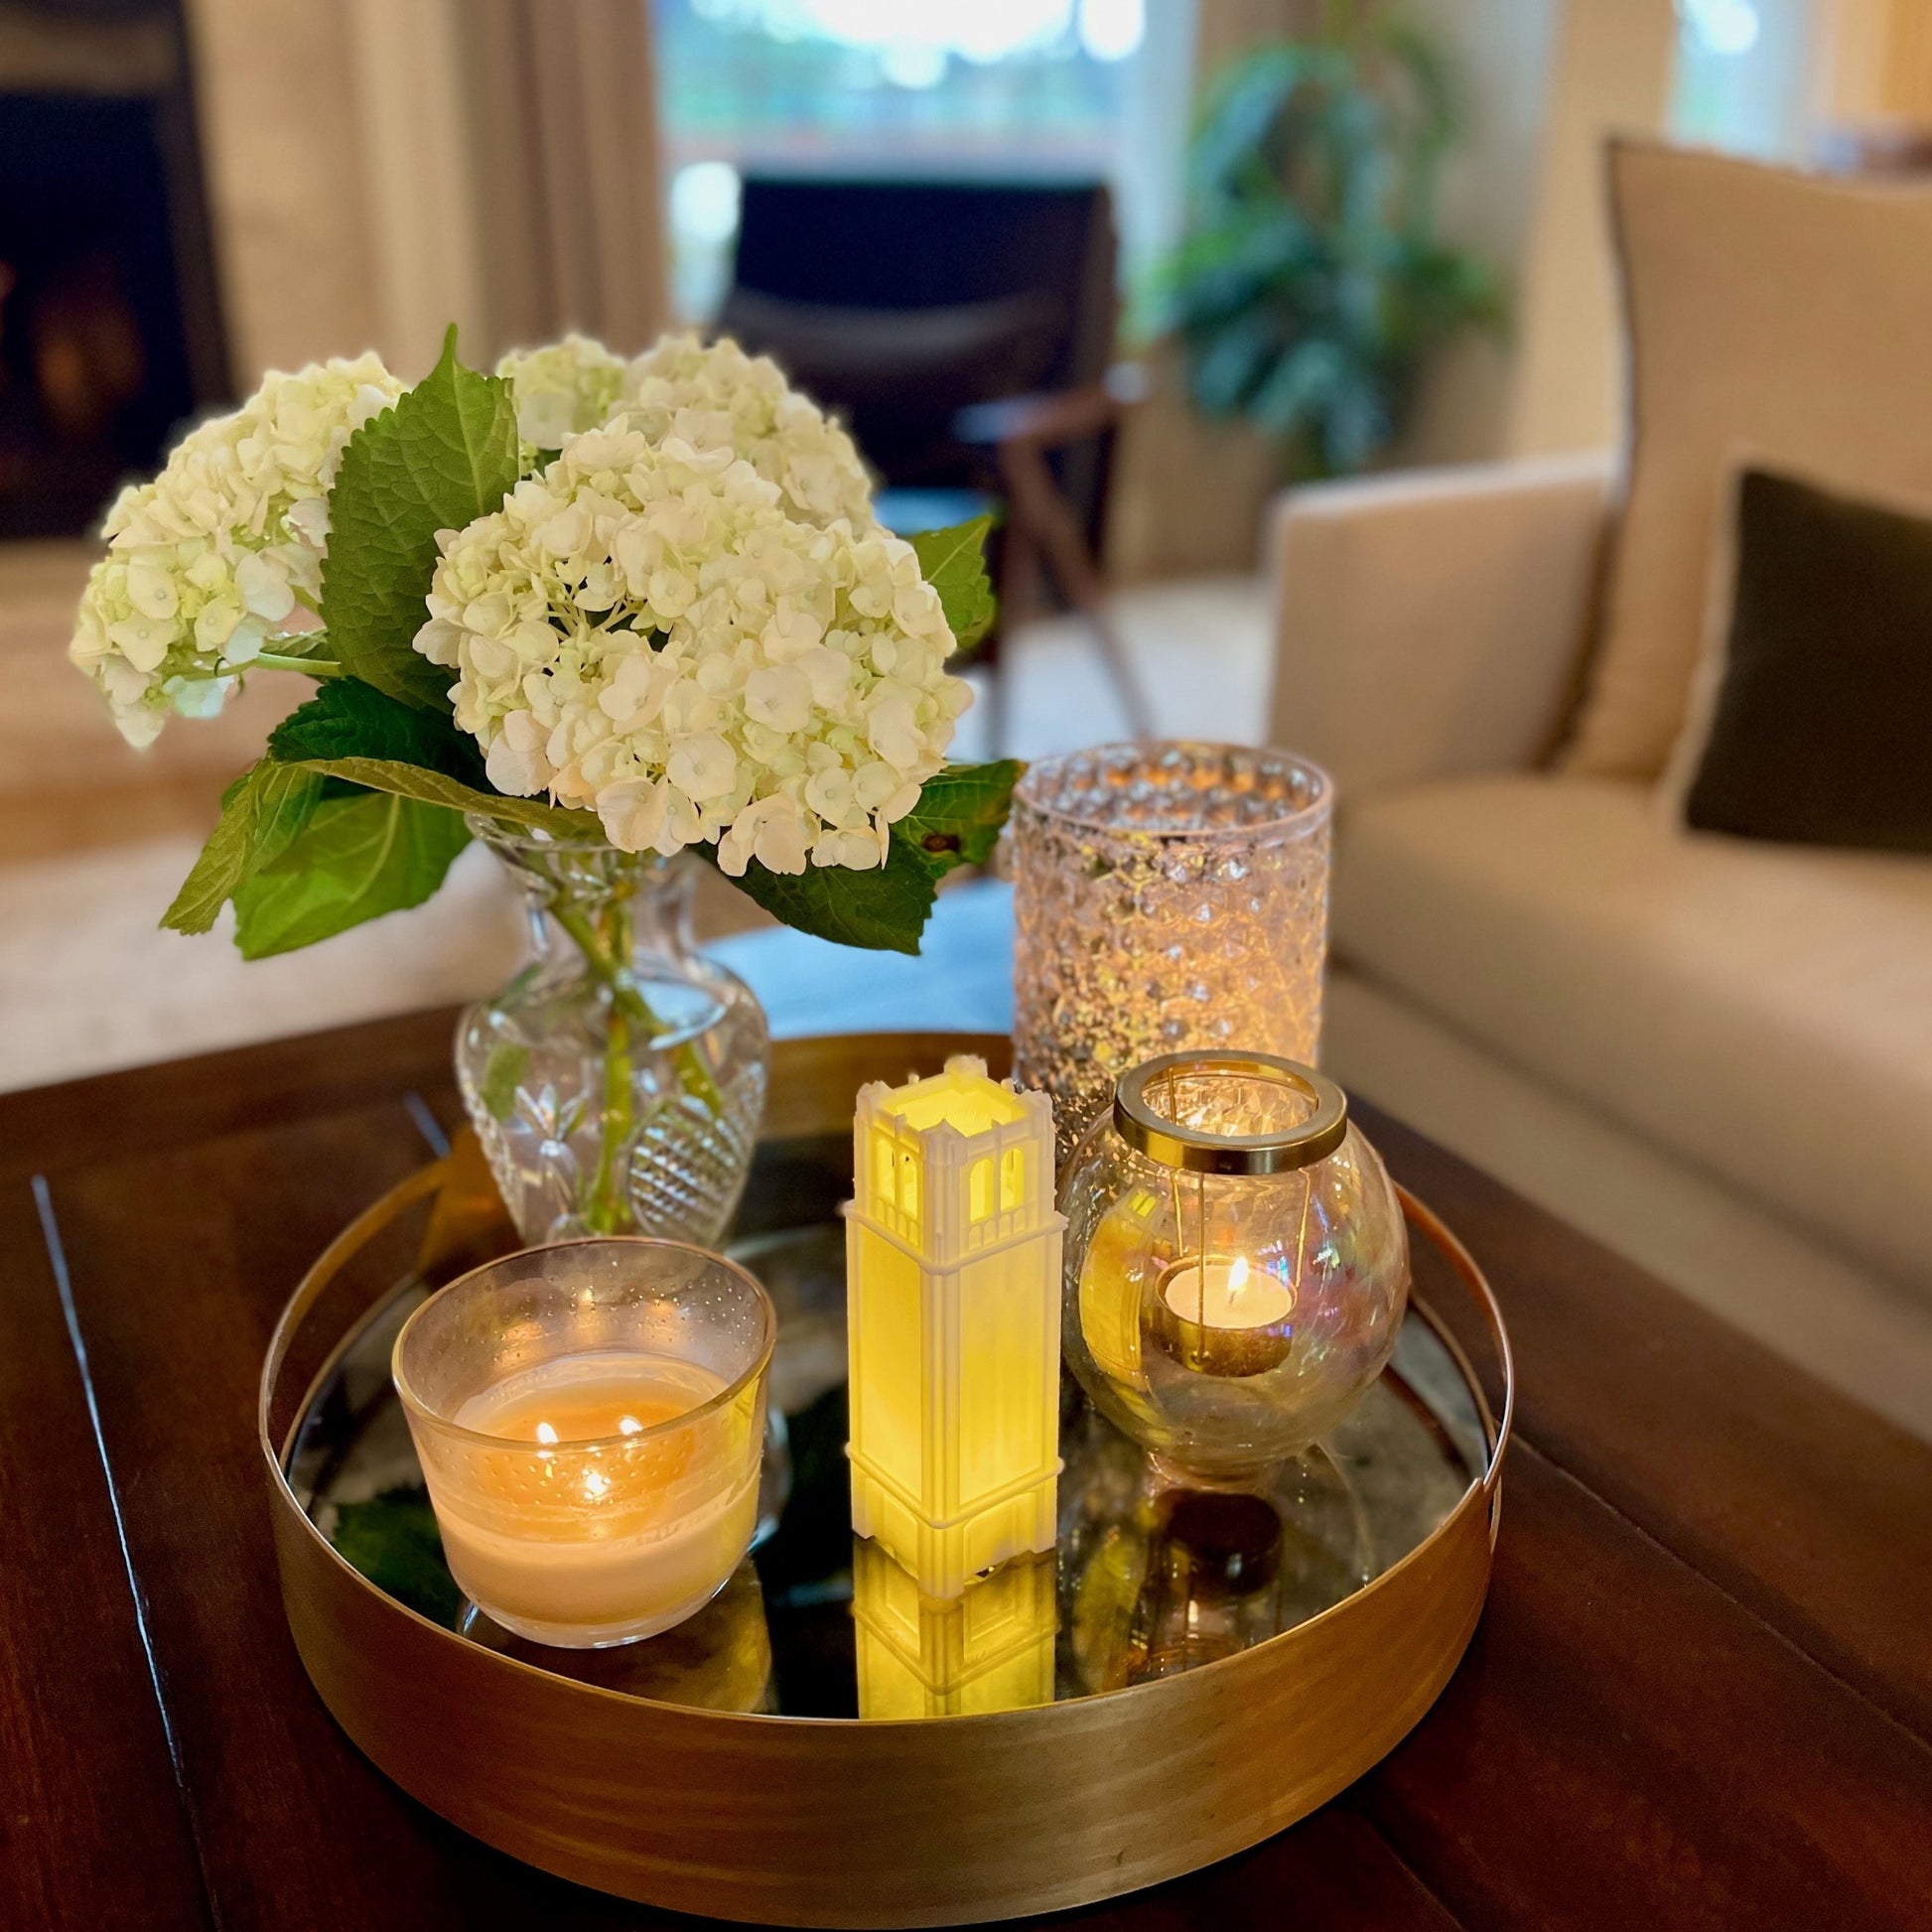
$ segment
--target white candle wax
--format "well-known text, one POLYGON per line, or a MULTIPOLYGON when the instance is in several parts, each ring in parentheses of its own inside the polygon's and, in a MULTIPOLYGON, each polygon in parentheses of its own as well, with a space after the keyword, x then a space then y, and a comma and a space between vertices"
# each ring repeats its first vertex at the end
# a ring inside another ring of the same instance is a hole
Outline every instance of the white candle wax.
POLYGON ((747 1454, 745 1405, 727 1404, 681 1429, 659 1427, 701 1407, 725 1385, 699 1365, 653 1354, 606 1351, 561 1357, 519 1372, 470 1398, 453 1418, 460 1428, 530 1447, 527 1455, 498 1449, 473 1462, 467 1480, 437 1482, 435 1499, 447 1560, 458 1585, 497 1621, 540 1642, 615 1642, 668 1628, 693 1612, 724 1585, 749 1546, 757 1515, 759 1458, 747 1454))
POLYGON ((1270 1326, 1283 1320, 1293 1309, 1293 1295, 1275 1275, 1252 1270, 1244 1257, 1230 1261, 1211 1259, 1179 1266, 1169 1276, 1163 1291, 1170 1310, 1180 1318, 1206 1327, 1231 1330, 1270 1326))
POLYGON ((1288 1359, 1293 1339, 1287 1322, 1295 1304, 1294 1292, 1273 1273, 1253 1270, 1245 1258, 1204 1258, 1174 1265, 1162 1280, 1155 1328, 1176 1361, 1191 1371, 1227 1378, 1267 1373, 1288 1359))

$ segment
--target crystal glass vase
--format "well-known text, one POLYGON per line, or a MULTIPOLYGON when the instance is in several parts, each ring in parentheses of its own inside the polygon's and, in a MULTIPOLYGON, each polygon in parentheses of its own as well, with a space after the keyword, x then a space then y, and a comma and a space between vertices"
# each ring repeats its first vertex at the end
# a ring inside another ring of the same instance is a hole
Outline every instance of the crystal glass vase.
POLYGON ((535 1244, 581 1236, 637 1233, 716 1245, 744 1189, 769 1081, 769 1032, 756 997, 733 973, 693 951, 688 928, 694 862, 512 834, 478 818, 472 829, 489 845, 525 897, 532 940, 531 957, 499 993, 465 1009, 458 1025, 455 1059, 460 1089, 507 1207, 524 1241, 535 1244))
POLYGON ((1244 1047, 1312 1062, 1319 1037, 1327 914, 1332 784, 1318 766, 1285 752, 1181 743, 1143 743, 1104 747, 1033 763, 1015 792, 1012 825, 1017 923, 1015 1068, 1019 1081, 1053 1097, 1061 1162, 1127 1070, 1155 1055, 1195 1047, 1244 1047))

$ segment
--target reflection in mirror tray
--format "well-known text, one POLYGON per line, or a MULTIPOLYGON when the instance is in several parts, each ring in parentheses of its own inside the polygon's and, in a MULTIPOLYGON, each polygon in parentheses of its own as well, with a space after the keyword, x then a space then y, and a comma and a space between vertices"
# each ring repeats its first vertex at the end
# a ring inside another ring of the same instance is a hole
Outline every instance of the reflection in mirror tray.
POLYGON ((759 1542, 724 1590, 690 1621, 651 1640, 609 1651, 558 1651, 523 1642, 466 1603, 449 1576, 387 1363, 395 1334, 425 1291, 406 1282, 359 1331, 318 1387, 295 1438, 289 1479, 324 1535, 369 1581, 433 1621, 549 1671, 658 1702, 800 1717, 897 1719, 997 1711, 1088 1696, 1176 1674, 1253 1646, 1329 1608, 1398 1563, 1438 1528, 1484 1466, 1483 1428, 1461 1370, 1424 1317, 1411 1310, 1389 1370, 1335 1435, 1281 1468, 1266 1495, 1180 1488, 1065 1385, 1057 1553, 1006 1565, 951 1603, 930 1601, 879 1548, 852 1538, 846 1440, 844 1232, 835 1222, 816 1220, 744 1238, 730 1251, 761 1278, 780 1310, 759 1542))

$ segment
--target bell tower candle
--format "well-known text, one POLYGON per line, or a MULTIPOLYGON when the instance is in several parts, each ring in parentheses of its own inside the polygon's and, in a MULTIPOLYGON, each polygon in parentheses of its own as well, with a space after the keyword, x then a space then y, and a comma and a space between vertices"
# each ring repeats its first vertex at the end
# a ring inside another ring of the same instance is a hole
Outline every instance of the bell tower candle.
POLYGON ((855 1128, 856 1198, 847 1211, 853 1528, 884 1545, 930 1598, 955 1598, 973 1577, 1019 1554, 1052 1549, 1055 1537, 1062 1216, 1053 1210, 1054 1135, 1050 1100, 989 1079, 983 1059, 958 1055, 940 1074, 895 1089, 876 1082, 860 1090, 855 1128))

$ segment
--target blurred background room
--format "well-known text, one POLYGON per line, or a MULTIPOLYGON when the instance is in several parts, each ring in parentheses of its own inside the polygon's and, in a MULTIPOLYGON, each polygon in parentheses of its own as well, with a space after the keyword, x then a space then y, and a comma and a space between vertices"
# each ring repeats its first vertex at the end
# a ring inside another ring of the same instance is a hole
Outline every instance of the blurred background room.
MULTIPOLYGON (((1737 845, 1669 826, 1652 802, 1662 752, 1552 760, 1573 726, 1630 427, 1629 298, 1619 296, 1605 157, 1613 137, 1824 173, 1857 210, 1932 171, 1932 0, 0 0, 0 1086, 18 1088, 477 996, 509 973, 518 919, 485 851, 465 853, 449 892, 309 950, 254 963, 156 926, 237 771, 290 701, 273 676, 141 752, 123 745, 65 651, 104 505, 194 419, 248 394, 262 372, 373 346, 405 381, 429 368, 452 319, 470 364, 580 328, 628 355, 671 328, 730 332, 846 419, 884 483, 881 516, 907 533, 994 513, 1001 624, 977 659, 959 755, 1030 758, 1136 735, 1294 745, 1334 770, 1342 796, 1326 1058, 1339 1077, 1903 1421, 1932 1381, 1932 1221, 1893 1209, 1932 1148, 1932 859, 1737 845), (1802 1130, 1788 1116, 1798 1062, 1826 1072, 1802 1130)), ((721 934, 780 1028, 1009 1023, 1005 902, 983 884, 918 966, 830 966, 803 941, 721 934)), ((1897 315, 1890 269, 1821 285, 1806 242, 1771 239, 1752 300, 1769 313, 1803 285, 1845 345, 1758 372, 1766 390, 1879 379, 1855 345, 1874 313, 1924 345, 1925 314, 1897 315)), ((1642 197, 1722 211, 1723 192, 1624 182, 1626 246, 1648 245, 1642 197)), ((1658 242, 1644 301, 1703 254, 1689 215, 1658 242)), ((1894 399, 1932 452, 1924 386, 1894 399)))

